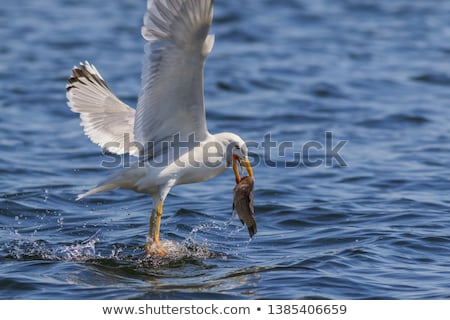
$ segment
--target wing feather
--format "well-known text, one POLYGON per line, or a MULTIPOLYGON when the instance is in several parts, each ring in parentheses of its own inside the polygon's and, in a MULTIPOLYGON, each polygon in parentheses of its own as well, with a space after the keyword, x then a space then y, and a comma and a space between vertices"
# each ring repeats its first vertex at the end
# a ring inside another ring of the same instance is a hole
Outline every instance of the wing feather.
POLYGON ((149 149, 141 150, 140 155, 152 158, 164 152, 163 142, 171 142, 177 134, 181 141, 188 141, 188 137, 193 134, 198 141, 205 139, 209 134, 207 130, 203 93, 203 71, 205 59, 210 52, 214 43, 212 35, 208 36, 213 14, 213 0, 148 0, 142 35, 147 41, 142 76, 142 85, 134 125, 134 134, 136 142, 149 149))
POLYGON ((80 113, 81 124, 84 128, 85 134, 95 143, 112 153, 117 154, 129 153, 133 155, 138 155, 137 148, 133 145, 134 137, 134 126, 135 110, 122 102, 113 94, 95 67, 87 62, 78 65, 72 69, 72 75, 69 79, 67 86, 67 93, 68 105, 73 112, 80 113))

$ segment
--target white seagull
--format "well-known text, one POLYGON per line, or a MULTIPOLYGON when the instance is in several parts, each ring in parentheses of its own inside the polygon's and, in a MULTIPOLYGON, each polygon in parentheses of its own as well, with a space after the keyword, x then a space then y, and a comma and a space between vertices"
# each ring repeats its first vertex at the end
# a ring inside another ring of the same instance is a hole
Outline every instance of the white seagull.
POLYGON ((163 255, 167 253, 160 241, 160 225, 164 201, 173 186, 205 181, 218 175, 233 167, 237 184, 240 180, 239 167, 245 166, 249 176, 253 176, 246 144, 240 137, 232 133, 209 134, 206 123, 203 87, 203 75, 204 63, 214 44, 214 35, 208 34, 213 18, 213 0, 148 0, 142 35, 146 40, 141 89, 136 110, 123 103, 112 92, 94 66, 86 62, 74 67, 67 88, 68 105, 73 112, 79 113, 85 134, 94 142, 109 152, 120 155, 127 153, 140 158, 136 163, 111 175, 92 190, 78 196, 77 200, 99 192, 120 188, 152 195, 153 205, 148 236, 145 248, 148 255, 163 255))

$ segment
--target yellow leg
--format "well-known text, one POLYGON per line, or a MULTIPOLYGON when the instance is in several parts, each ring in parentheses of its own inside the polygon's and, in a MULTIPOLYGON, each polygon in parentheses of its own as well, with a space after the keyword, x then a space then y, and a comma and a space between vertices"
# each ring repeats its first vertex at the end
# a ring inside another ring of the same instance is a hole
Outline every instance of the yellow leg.
POLYGON ((159 245, 160 241, 160 225, 161 221, 162 213, 163 202, 161 200, 158 204, 158 205, 156 213, 156 226, 155 231, 153 235, 153 241, 157 244, 159 245))
POLYGON ((153 209, 150 221, 149 238, 146 244, 146 251, 148 255, 158 255, 162 256, 166 255, 167 251, 161 246, 160 241, 160 226, 162 214, 163 201, 159 201, 156 211, 156 213, 153 209), (150 236, 152 240, 150 243, 150 236))
POLYGON ((155 227, 156 219, 156 211, 154 210, 152 210, 152 212, 149 223, 150 227, 149 228, 149 234, 148 239, 153 238, 154 231, 155 227))

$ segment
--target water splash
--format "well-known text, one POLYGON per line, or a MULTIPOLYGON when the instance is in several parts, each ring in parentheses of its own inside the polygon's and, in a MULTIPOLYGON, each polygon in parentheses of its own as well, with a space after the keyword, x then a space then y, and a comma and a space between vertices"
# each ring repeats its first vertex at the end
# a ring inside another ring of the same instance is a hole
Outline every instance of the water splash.
POLYGON ((230 255, 236 256, 239 255, 240 248, 248 246, 251 240, 247 235, 246 229, 244 233, 245 226, 237 225, 236 226, 234 217, 233 215, 230 220, 224 223, 218 223, 214 222, 201 224, 193 228, 184 242, 187 243, 200 244, 219 254, 223 257, 230 255))
POLYGON ((213 252, 210 251, 206 245, 200 245, 188 239, 182 242, 179 242, 171 240, 161 240, 161 246, 165 249, 167 253, 164 257, 166 259, 174 259, 193 258, 206 259, 212 256, 213 252))
POLYGON ((96 247, 95 249, 96 240, 91 240, 86 243, 76 244, 60 247, 53 251, 54 256, 57 260, 72 261, 85 261, 89 259, 96 258, 96 247))
POLYGON ((85 261, 97 257, 95 245, 98 240, 99 231, 91 237, 83 242, 53 247, 52 245, 45 241, 41 240, 37 240, 19 239, 3 245, 2 251, 8 251, 8 257, 17 260, 42 260, 65 261, 85 261))
POLYGON ((95 234, 83 241, 69 244, 52 244, 43 240, 37 240, 33 238, 27 239, 19 238, 8 243, 3 244, 0 250, 6 253, 6 257, 17 260, 38 260, 55 261, 78 262, 90 262, 95 263, 103 261, 113 261, 116 263, 132 265, 143 267, 158 267, 189 259, 196 259, 203 260, 214 256, 214 252, 210 251, 206 245, 201 245, 194 243, 191 239, 180 242, 169 240, 162 240, 161 243, 168 253, 163 257, 152 257, 145 254, 144 246, 132 246, 124 244, 115 244, 111 247, 101 241, 101 235, 102 231, 98 230, 95 234))
MULTIPOLYGON (((189 261, 194 263, 208 259, 217 258, 226 260, 230 256, 238 256, 241 248, 247 246, 250 242, 243 227, 236 224, 233 218, 224 223, 211 222, 194 227, 183 241, 163 240, 161 244, 168 253, 163 257, 146 256, 144 245, 139 246, 120 243, 110 244, 106 241, 102 241, 103 236, 101 229, 85 240, 72 243, 56 244, 38 239, 36 230, 31 237, 26 237, 16 234, 16 239, 8 243, 4 243, 0 251, 4 252, 8 258, 19 260, 35 260, 81 262, 104 263, 117 263, 140 268, 159 268, 189 261)), ((58 226, 62 228, 64 221, 61 216, 58 216, 58 226)))

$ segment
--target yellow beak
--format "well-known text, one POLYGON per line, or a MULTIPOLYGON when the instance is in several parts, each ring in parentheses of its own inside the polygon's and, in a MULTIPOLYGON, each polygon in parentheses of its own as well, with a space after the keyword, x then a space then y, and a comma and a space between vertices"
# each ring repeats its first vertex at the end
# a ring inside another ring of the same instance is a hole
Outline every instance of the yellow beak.
POLYGON ((235 176, 236 182, 237 184, 240 182, 239 165, 240 164, 244 165, 249 176, 252 177, 253 177, 253 171, 251 166, 250 161, 246 160, 242 160, 237 156, 233 155, 233 169, 235 176))

